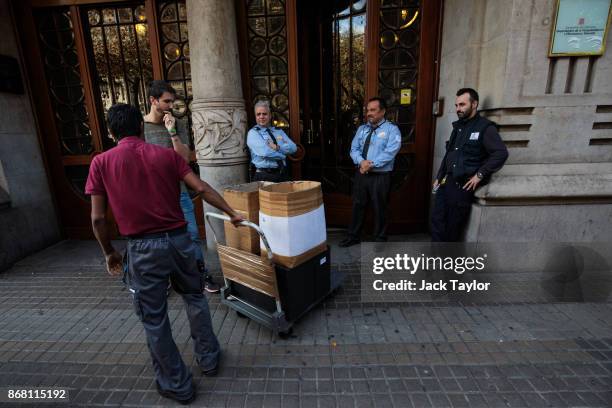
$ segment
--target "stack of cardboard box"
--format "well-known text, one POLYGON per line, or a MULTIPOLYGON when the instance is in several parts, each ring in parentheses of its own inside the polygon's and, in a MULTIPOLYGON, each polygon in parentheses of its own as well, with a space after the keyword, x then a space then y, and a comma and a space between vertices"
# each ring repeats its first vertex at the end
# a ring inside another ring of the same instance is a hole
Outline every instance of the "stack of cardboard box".
MULTIPOLYGON (((232 208, 245 217, 245 219, 259 225, 259 190, 266 182, 252 182, 250 183, 242 184, 231 186, 225 189, 223 194, 225 199, 232 208)), ((226 221, 224 227, 227 246, 239 249, 256 254, 260 254, 260 240, 259 235, 254 229, 246 227, 235 228, 232 224, 226 221)))
MULTIPOLYGON (((266 236, 273 253, 273 261, 278 264, 292 268, 321 253, 326 250, 326 229, 322 190, 319 182, 307 181, 296 181, 281 183, 254 182, 227 187, 224 191, 224 197, 228 204, 248 220, 260 226, 266 236)), ((230 247, 267 257, 265 248, 261 242, 258 234, 254 229, 244 227, 234 228, 229 222, 225 222, 226 245, 230 247)))

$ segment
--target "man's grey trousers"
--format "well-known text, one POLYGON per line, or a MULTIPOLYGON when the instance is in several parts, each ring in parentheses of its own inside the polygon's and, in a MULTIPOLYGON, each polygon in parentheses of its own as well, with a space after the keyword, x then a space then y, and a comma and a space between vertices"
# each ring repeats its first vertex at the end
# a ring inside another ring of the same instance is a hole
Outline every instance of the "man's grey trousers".
POLYGON ((167 232, 148 234, 129 239, 127 249, 127 282, 132 293, 135 310, 144 326, 158 386, 161 390, 173 393, 179 398, 188 398, 193 393, 192 374, 183 361, 172 336, 171 327, 167 312, 167 290, 169 279, 175 291, 183 297, 190 326, 196 360, 202 370, 209 370, 217 366, 220 354, 219 343, 212 329, 212 324, 207 301, 202 292, 203 284, 196 262, 196 248, 185 228, 181 228, 167 232))

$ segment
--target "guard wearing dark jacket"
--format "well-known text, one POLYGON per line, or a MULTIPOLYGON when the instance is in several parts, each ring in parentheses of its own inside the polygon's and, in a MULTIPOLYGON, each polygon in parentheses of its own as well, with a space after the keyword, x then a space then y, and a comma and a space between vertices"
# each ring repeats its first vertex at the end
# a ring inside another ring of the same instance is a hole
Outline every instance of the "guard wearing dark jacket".
POLYGON ((470 212, 474 194, 477 187, 488 182, 491 174, 501 169, 508 156, 508 151, 499 134, 495 123, 479 115, 477 111, 479 100, 478 93, 472 88, 462 88, 457 92, 455 105, 459 120, 453 123, 453 130, 450 138, 446 145, 446 153, 440 167, 433 185, 433 190, 436 194, 432 215, 431 226, 432 242, 458 242, 470 212))

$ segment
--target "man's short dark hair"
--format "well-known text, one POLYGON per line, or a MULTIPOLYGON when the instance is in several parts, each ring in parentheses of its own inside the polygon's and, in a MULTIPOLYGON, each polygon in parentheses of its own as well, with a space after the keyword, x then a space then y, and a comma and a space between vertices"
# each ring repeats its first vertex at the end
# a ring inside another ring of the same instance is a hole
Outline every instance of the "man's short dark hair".
POLYGON ((376 96, 377 97, 373 97, 368 100, 368 104, 371 102, 378 101, 379 105, 379 108, 382 110, 386 110, 387 108, 385 100, 383 98, 376 96))
POLYGON ((161 80, 154 80, 149 83, 149 89, 148 93, 149 97, 153 97, 158 100, 163 94, 165 92, 171 93, 172 95, 176 96, 176 91, 167 81, 161 80))
POLYGON ((128 136, 140 136, 143 122, 143 116, 139 109, 132 105, 124 104, 115 104, 108 111, 107 117, 109 128, 113 136, 118 140, 128 136))
POLYGON ((479 96, 476 90, 475 90, 471 88, 462 88, 457 91, 456 95, 457 97, 467 93, 469 94, 470 102, 476 101, 479 102, 479 96))

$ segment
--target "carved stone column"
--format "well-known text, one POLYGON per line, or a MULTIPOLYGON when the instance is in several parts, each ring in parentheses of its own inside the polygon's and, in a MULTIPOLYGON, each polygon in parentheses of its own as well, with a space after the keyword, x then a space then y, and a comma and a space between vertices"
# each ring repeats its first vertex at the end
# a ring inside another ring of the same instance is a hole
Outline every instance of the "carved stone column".
MULTIPOLYGON (((221 193, 225 186, 247 181, 249 156, 246 144, 247 118, 242 94, 234 2, 225 0, 187 0, 188 23, 193 94, 192 113, 194 135, 196 152, 201 178, 221 193)), ((214 249, 211 227, 206 223, 207 248, 214 249)), ((217 222, 214 227, 219 239, 224 239, 222 222, 217 222)), ((217 211, 213 208, 204 202, 204 211, 217 211)))
POLYGON ((198 163, 204 167, 211 167, 241 165, 248 162, 248 158, 246 142, 247 118, 244 106, 244 101, 241 99, 217 98, 193 100, 192 113, 194 136, 198 163))

